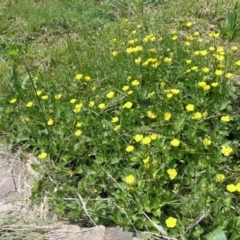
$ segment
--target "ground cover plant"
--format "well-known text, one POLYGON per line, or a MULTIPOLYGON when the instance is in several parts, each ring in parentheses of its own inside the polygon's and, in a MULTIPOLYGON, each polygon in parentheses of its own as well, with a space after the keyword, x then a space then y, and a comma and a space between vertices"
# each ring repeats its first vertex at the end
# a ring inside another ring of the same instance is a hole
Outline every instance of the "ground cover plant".
MULTIPOLYGON (((43 177, 33 188, 32 199, 37 200, 45 193, 51 203, 53 211, 61 216, 87 225, 93 222, 106 225, 119 225, 126 229, 151 233, 150 240, 161 236, 170 239, 213 239, 215 233, 231 239, 238 239, 240 226, 239 213, 240 174, 239 169, 239 134, 240 130, 239 117, 239 72, 240 66, 239 43, 227 41, 217 28, 210 29, 200 21, 210 16, 198 9, 199 19, 179 16, 178 25, 171 14, 163 17, 165 25, 161 26, 156 18, 158 12, 177 10, 171 2, 138 1, 134 4, 127 1, 102 1, 98 8, 93 6, 96 1, 89 1, 93 11, 85 13, 83 1, 57 2, 55 9, 48 0, 44 3, 32 0, 32 5, 27 5, 35 14, 43 12, 39 21, 29 16, 32 21, 20 42, 16 40, 22 33, 4 29, 4 23, 1 31, 11 31, 11 40, 3 36, 1 46, 3 57, 1 68, 3 81, 0 96, 2 104, 0 108, 1 132, 9 144, 22 144, 26 150, 30 150, 41 160, 41 165, 32 166, 38 171, 43 171, 43 177), (47 35, 49 25, 52 35, 44 40, 51 43, 44 51, 40 51, 39 46, 45 49, 46 42, 34 40, 40 38, 39 31, 47 35), (93 25, 83 21, 93 19, 93 25), (80 26, 76 26, 77 18, 81 22, 80 26), (71 13, 76 19, 70 18, 71 13)), ((235 11, 240 11, 232 1, 226 9, 233 7, 235 11)), ((235 38, 240 39, 235 30, 235 38)), ((209 8, 216 6, 214 1, 209 8)))

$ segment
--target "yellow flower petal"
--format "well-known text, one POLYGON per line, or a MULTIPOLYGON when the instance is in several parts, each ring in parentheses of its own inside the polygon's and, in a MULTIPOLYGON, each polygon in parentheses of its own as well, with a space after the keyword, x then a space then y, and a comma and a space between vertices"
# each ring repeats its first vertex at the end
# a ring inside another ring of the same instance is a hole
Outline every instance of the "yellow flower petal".
POLYGON ((177 223, 177 219, 173 217, 168 217, 170 218, 167 218, 165 222, 168 228, 174 228, 175 227, 177 223))
POLYGON ((129 175, 125 177, 125 181, 126 183, 131 185, 132 184, 134 183, 135 179, 136 178, 132 175, 129 175))
POLYGON ((45 152, 43 152, 37 156, 39 157, 37 158, 42 159, 44 159, 49 155, 45 152))
POLYGON ((180 145, 180 141, 178 139, 174 139, 171 141, 171 145, 175 147, 178 147, 180 145))

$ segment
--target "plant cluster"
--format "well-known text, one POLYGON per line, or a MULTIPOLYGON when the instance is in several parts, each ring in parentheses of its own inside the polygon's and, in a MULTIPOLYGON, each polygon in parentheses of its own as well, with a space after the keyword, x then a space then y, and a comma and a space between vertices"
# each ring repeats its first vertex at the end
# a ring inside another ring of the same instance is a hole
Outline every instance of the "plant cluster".
MULTIPOLYGON (((187 22, 183 27, 185 35, 175 29, 169 32, 146 32, 142 25, 125 19, 119 22, 119 31, 115 38, 108 39, 107 48, 99 49, 99 59, 96 59, 96 68, 86 57, 81 69, 70 72, 46 72, 38 70, 30 71, 26 66, 26 75, 20 75, 14 66, 9 76, 9 92, 0 95, 3 105, 0 109, 0 119, 5 129, 11 129, 9 139, 14 143, 22 143, 26 149, 31 148, 42 163, 40 166, 32 166, 36 169, 44 169, 46 174, 33 190, 32 199, 39 197, 39 191, 45 191, 56 213, 74 220, 86 218, 85 207, 78 202, 78 195, 84 199, 89 213, 97 224, 115 224, 126 228, 159 232, 158 225, 163 227, 161 234, 168 232, 169 236, 196 239, 218 227, 228 231, 229 239, 238 239, 240 226, 239 217, 240 172, 237 167, 239 163, 239 113, 232 104, 238 100, 237 88, 234 84, 234 77, 240 69, 240 60, 234 56, 239 51, 237 47, 219 45, 220 34, 212 31, 207 35, 202 34, 192 22, 187 22)), ((91 55, 92 48, 85 51, 86 56, 91 55)))

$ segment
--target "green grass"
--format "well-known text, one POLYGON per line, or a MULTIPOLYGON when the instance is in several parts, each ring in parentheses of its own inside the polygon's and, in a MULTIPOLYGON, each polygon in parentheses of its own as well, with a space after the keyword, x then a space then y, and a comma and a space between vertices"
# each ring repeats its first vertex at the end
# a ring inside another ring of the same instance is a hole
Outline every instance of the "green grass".
POLYGON ((2 36, 0 46, 1 57, 0 76, 2 80, 0 88, 0 99, 2 104, 0 108, 1 134, 12 147, 19 144, 42 160, 42 165, 32 167, 43 173, 42 180, 36 183, 32 192, 32 200, 40 200, 42 192, 46 192, 53 211, 61 216, 87 225, 92 223, 88 220, 88 213, 97 224, 118 225, 126 229, 151 232, 154 240, 154 234, 163 234, 180 239, 199 239, 218 228, 224 230, 227 238, 233 240, 239 238, 239 187, 240 183, 239 160, 239 136, 240 132, 239 117, 239 34, 230 42, 226 35, 221 34, 218 25, 234 7, 234 0, 227 3, 219 1, 201 1, 193 5, 193 1, 133 1, 124 0, 114 1, 26 1, 3 3, 0 14, 2 36), (86 206, 81 203, 84 198, 86 206))

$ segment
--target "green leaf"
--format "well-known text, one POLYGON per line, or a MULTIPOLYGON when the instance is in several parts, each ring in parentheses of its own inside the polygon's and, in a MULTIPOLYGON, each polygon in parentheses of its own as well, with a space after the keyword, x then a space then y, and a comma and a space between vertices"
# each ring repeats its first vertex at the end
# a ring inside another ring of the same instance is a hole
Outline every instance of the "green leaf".
POLYGON ((226 236, 224 232, 221 228, 217 227, 219 228, 217 228, 208 234, 204 236, 204 239, 207 240, 227 240, 226 236))
POLYGON ((236 240, 240 239, 240 217, 238 217, 233 219, 232 219, 229 225, 230 225, 230 226, 233 230, 231 235, 230 240, 236 240))
POLYGON ((15 50, 10 50, 8 53, 8 55, 13 56, 19 56, 19 53, 15 50))

